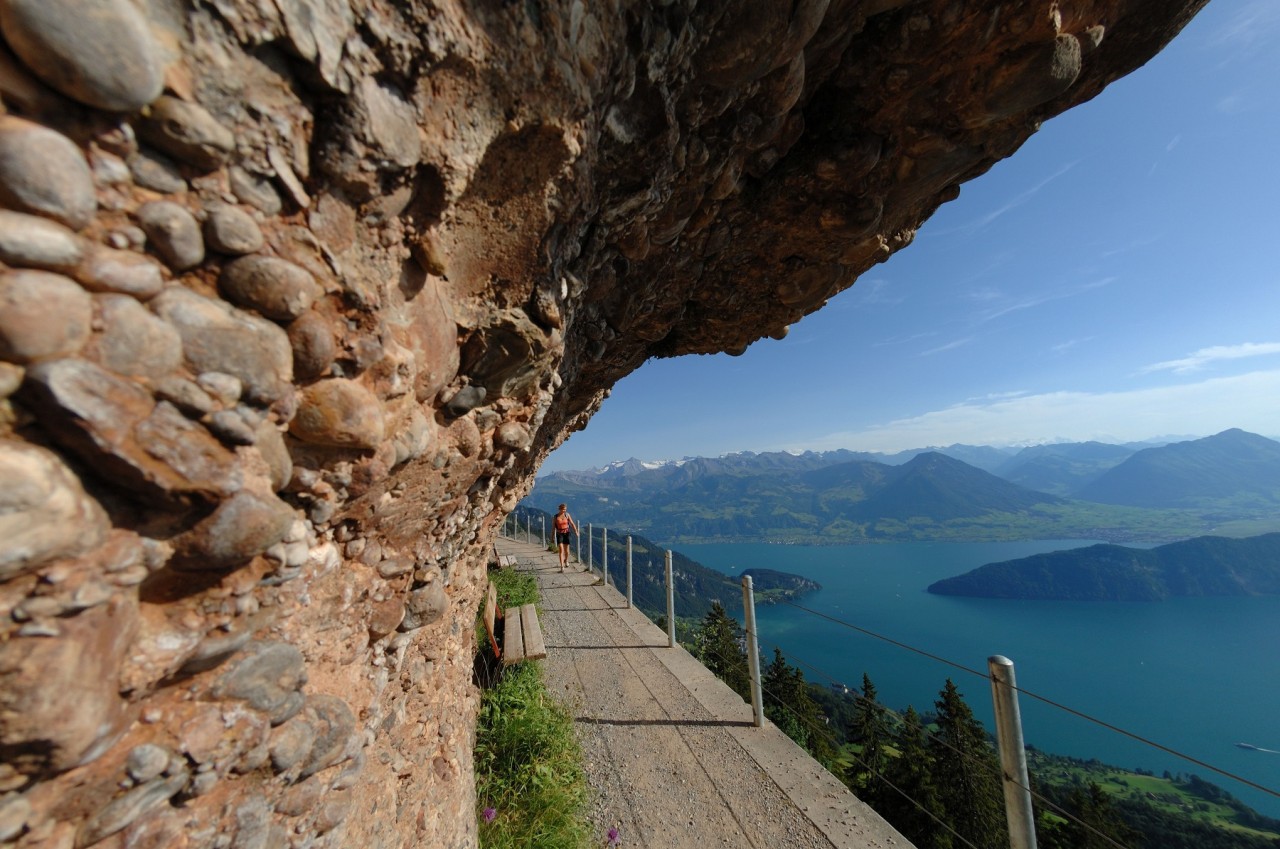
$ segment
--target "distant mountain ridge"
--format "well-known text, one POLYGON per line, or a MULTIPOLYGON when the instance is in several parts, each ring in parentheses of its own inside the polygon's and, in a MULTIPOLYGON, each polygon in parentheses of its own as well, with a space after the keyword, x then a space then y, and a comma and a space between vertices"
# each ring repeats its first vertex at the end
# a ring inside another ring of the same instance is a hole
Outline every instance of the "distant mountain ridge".
POLYGON ((1280 443, 1239 429, 1231 429, 1209 437, 1138 451, 1074 493, 1075 498, 1101 503, 1160 508, 1198 506, 1211 499, 1230 500, 1257 505, 1280 505, 1280 443))
POLYGON ((1158 601, 1181 596, 1235 596, 1280 593, 1280 532, 1241 539, 1204 536, 1143 550, 1107 544, 1047 553, 983 566, 962 575, 938 581, 928 587, 930 594, 1032 600, 1105 601, 1158 601))
POLYGON ((847 543, 919 539, 1076 538, 1113 540, 1172 539, 1207 533, 1226 522, 1253 522, 1245 533, 1273 530, 1280 505, 1280 442, 1236 429, 1213 436, 1149 448, 1092 442, 1032 446, 1019 451, 960 445, 916 454, 898 464, 867 459, 875 455, 855 451, 742 453, 659 462, 624 461, 596 470, 554 472, 538 478, 526 504, 550 510, 562 501, 601 524, 632 527, 662 541, 753 540, 810 543, 847 543), (955 458, 956 452, 995 469, 993 474, 955 458))
POLYGON ((1025 489, 958 460, 931 451, 898 466, 846 458, 850 451, 800 455, 772 454, 689 459, 681 463, 638 469, 619 475, 552 474, 538 479, 527 503, 548 511, 564 501, 599 523, 630 527, 665 541, 680 539, 793 539, 824 537, 832 541, 856 541, 901 535, 900 529, 913 525, 982 520, 994 514, 1018 514, 1064 503, 1059 497, 1025 489))
POLYGON ((1022 450, 992 471, 996 475, 1025 487, 1065 497, 1071 496, 1076 490, 1091 483, 1103 474, 1130 457, 1139 449, 1132 447, 1090 441, 1082 443, 1061 443, 1032 446, 1022 450))

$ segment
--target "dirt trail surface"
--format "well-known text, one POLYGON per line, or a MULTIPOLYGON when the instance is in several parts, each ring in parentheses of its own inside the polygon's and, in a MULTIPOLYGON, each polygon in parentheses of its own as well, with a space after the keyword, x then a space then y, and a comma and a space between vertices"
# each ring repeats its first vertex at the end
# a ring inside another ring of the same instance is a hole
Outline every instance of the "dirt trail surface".
MULTIPOLYGON (((751 708, 681 647, 668 648, 667 635, 640 612, 626 607, 626 597, 575 562, 567 573, 560 573, 557 555, 523 542, 499 539, 498 553, 517 555, 519 568, 536 573, 542 597, 541 623, 548 650, 544 671, 548 688, 572 713, 593 795, 590 815, 601 836, 616 827, 620 845, 661 849, 708 849, 715 846, 868 849, 879 847, 910 848, 910 844, 767 720, 763 728, 753 728, 751 708)), ((615 569, 609 580, 626 580, 615 569)))

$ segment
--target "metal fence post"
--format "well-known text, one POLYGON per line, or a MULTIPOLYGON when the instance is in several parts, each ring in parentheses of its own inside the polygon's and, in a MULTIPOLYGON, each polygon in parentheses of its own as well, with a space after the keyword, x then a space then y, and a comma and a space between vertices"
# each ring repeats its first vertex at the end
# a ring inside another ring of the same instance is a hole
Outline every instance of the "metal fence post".
POLYGON ((676 644, 675 629, 675 612, 672 562, 672 552, 668 549, 665 553, 665 574, 667 601, 667 616, 668 646, 673 648, 676 644))
POLYGON ((608 532, 607 527, 602 529, 602 569, 604 586, 608 586, 608 532))
POLYGON ((743 594, 744 613, 748 658, 751 681, 751 692, 753 712, 753 726, 761 727, 764 719, 763 710, 760 664, 754 602, 753 582, 750 575, 743 575, 741 582, 743 594))
POLYGON ((1011 849, 1033 849, 1037 847, 1025 749, 1018 704, 1013 661, 997 654, 988 659, 1003 780, 1003 786, 1011 849))
POLYGON ((627 602, 627 606, 630 610, 633 606, 632 560, 632 538, 629 534, 626 538, 626 572, 627 576, 626 583, 627 588, 626 592, 627 602))

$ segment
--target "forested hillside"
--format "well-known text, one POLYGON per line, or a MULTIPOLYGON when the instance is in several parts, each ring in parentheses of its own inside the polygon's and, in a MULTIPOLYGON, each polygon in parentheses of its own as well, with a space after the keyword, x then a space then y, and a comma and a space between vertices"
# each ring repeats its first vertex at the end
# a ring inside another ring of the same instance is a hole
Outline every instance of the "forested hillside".
POLYGON ((1144 550, 1106 544, 1042 554, 983 566, 962 575, 938 581, 929 587, 928 592, 945 595, 1044 600, 1100 601, 1158 601, 1177 596, 1224 596, 1280 593, 1280 532, 1241 539, 1205 536, 1144 550))

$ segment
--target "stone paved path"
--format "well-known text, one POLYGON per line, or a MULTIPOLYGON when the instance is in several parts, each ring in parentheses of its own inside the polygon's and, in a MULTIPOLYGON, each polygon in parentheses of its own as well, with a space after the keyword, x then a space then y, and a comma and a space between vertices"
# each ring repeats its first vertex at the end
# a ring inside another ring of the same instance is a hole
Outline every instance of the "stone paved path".
POLYGON ((503 539, 496 544, 500 554, 516 554, 520 568, 536 573, 542 596, 541 624, 549 652, 545 664, 547 686, 573 714, 593 794, 591 815, 604 846, 607 830, 617 827, 620 845, 653 849, 710 849, 717 846, 768 847, 910 848, 910 844, 775 727, 753 728, 751 707, 680 647, 668 648, 666 634, 636 610, 627 609, 624 596, 575 563, 562 575, 556 555, 522 542, 503 539))

